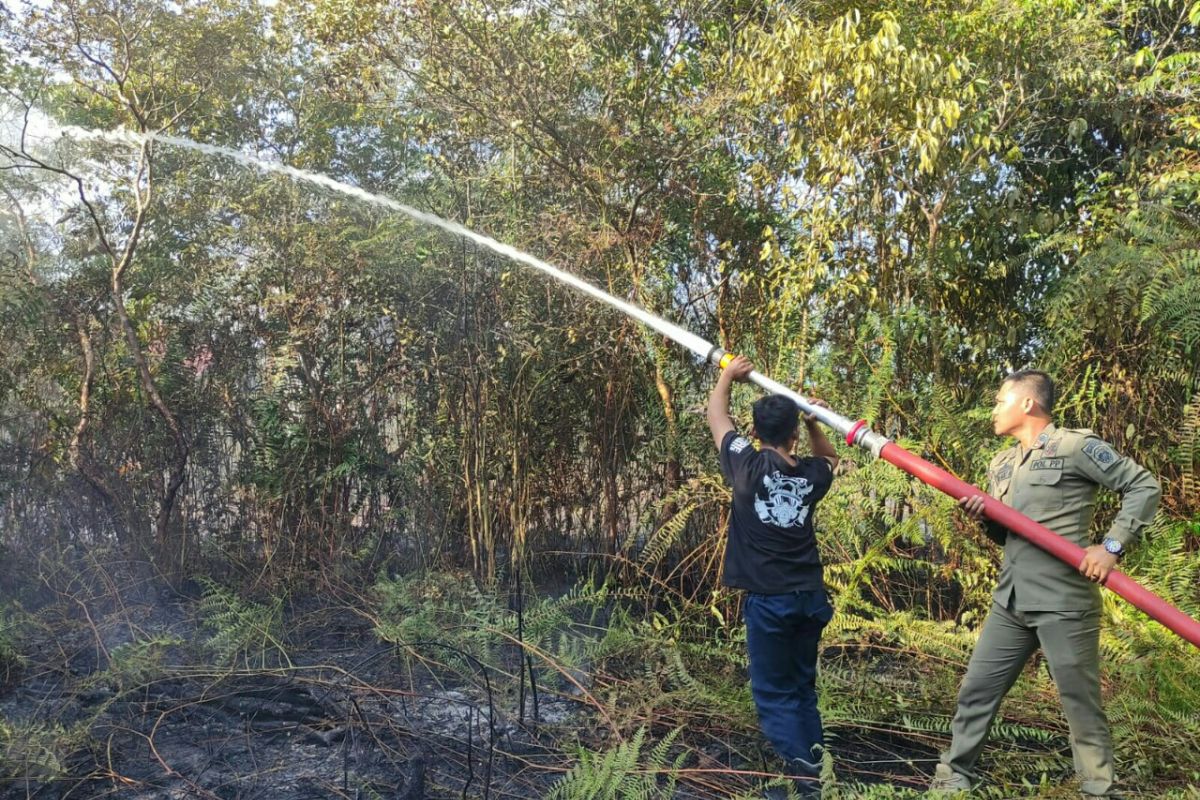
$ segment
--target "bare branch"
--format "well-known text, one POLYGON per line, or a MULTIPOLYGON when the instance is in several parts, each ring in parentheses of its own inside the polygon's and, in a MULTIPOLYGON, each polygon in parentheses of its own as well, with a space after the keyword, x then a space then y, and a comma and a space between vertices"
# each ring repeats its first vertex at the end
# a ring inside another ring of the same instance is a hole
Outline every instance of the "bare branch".
POLYGON ((26 115, 20 139, 21 144, 19 151, 0 144, 0 150, 16 162, 23 159, 31 166, 65 177, 75 184, 79 199, 89 214, 104 251, 111 257, 115 257, 115 251, 108 238, 96 207, 89 198, 82 178, 64 167, 55 165, 29 152, 26 145, 26 138, 28 126, 28 113, 26 115))

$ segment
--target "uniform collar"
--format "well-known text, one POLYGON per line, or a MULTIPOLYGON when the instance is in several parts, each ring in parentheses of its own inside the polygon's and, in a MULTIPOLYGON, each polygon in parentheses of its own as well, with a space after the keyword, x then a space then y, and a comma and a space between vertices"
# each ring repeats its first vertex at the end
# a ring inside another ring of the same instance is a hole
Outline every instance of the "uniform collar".
POLYGON ((1050 441, 1058 430, 1052 421, 1043 429, 1035 439, 1029 451, 1024 451, 1019 441, 1014 443, 1007 452, 1007 457, 1016 459, 1018 463, 1024 463, 1024 461, 1033 451, 1043 449, 1050 441))
POLYGON ((1009 451, 1012 458, 1016 459, 1016 464, 1023 464, 1035 451, 1042 450, 1050 442, 1057 430, 1053 423, 1049 423, 1039 434, 1035 439, 1028 451, 1024 450, 1020 442, 1016 442, 1009 451))
POLYGON ((1045 427, 1035 440, 1031 448, 1031 450, 1043 449, 1052 437, 1056 430, 1055 425, 1051 422, 1045 427))

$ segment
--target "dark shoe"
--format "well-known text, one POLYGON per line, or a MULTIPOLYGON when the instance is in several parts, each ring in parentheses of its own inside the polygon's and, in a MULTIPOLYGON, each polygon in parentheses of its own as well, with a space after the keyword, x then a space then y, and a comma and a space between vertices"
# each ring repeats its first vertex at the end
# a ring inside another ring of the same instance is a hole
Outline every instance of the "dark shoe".
POLYGON ((802 798, 817 798, 821 797, 822 789, 821 781, 816 778, 799 778, 792 781, 797 797, 802 798))
POLYGON ((821 797, 821 786, 820 777, 823 767, 823 761, 820 754, 823 750, 819 750, 814 746, 813 757, 808 759, 798 757, 792 759, 789 763, 789 770, 792 775, 799 776, 793 782, 797 795, 802 798, 810 798, 821 797))
POLYGON ((819 758, 812 761, 797 757, 790 760, 789 767, 791 774, 796 775, 815 778, 820 776, 822 768, 822 763, 819 758))

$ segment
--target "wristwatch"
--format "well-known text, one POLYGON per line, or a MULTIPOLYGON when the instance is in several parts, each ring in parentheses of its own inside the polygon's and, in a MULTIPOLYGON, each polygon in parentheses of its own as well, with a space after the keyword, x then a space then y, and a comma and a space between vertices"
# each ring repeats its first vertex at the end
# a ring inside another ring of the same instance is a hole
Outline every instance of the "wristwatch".
POLYGON ((1116 556, 1119 558, 1123 555, 1124 548, 1120 541, 1110 537, 1103 539, 1103 545, 1106 551, 1107 552, 1116 556))

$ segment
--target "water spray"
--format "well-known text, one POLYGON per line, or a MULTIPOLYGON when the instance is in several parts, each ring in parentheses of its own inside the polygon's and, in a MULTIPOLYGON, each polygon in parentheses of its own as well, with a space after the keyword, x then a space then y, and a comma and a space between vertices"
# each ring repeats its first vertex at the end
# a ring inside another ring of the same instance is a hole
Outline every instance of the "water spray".
MULTIPOLYGON (((162 134, 142 134, 123 130, 99 132, 66 125, 57 130, 75 139, 100 140, 139 148, 149 140, 230 159, 259 170, 277 173, 402 213, 412 219, 460 236, 496 253, 539 270, 585 294, 615 308, 684 347, 721 370, 733 360, 733 354, 676 325, 654 315, 540 259, 456 223, 324 175, 268 161, 235 150, 162 134)), ((851 420, 829 409, 813 405, 795 391, 754 370, 746 379, 766 392, 788 397, 805 413, 811 415, 841 435, 848 445, 860 447, 955 499, 979 494, 984 500, 984 516, 1029 541, 1076 569, 1086 555, 1082 548, 944 470, 907 451, 870 428, 866 420, 851 420)), ((1200 649, 1200 623, 1118 570, 1112 570, 1104 585, 1187 641, 1200 649)))

